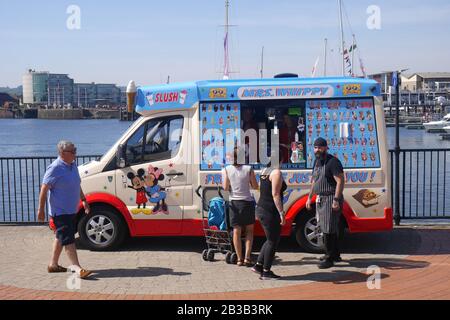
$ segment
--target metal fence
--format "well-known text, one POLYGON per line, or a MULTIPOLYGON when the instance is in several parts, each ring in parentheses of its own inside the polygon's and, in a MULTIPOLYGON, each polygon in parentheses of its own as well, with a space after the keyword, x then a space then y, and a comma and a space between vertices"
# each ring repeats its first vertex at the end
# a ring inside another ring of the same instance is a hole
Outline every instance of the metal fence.
MULTIPOLYGON (((395 189, 394 174, 391 175, 392 197, 392 201, 394 208, 398 205, 401 219, 437 219, 450 218, 450 185, 448 180, 450 176, 450 149, 401 149, 399 162, 400 168, 399 190, 400 200, 397 205, 394 200, 394 195, 397 190, 395 189)), ((391 163, 391 167, 395 169, 395 153, 392 149, 390 152, 391 163)))
MULTIPOLYGON (((450 218, 450 184, 447 180, 450 175, 450 149, 401 149, 400 154, 400 181, 399 185, 400 199, 399 204, 394 203, 395 186, 393 170, 391 171, 392 201, 394 208, 398 205, 400 210, 401 219, 423 219, 450 218)), ((0 173, 1 177, 0 192, 0 223, 35 223, 38 206, 39 191, 41 182, 46 169, 51 162, 55 160, 55 157, 17 157, 13 158, 0 158, 0 173)), ((100 157, 95 155, 89 156, 79 156, 76 160, 79 165, 100 157)), ((394 151, 390 150, 391 166, 394 170, 394 151)))
MULTIPOLYGON (((32 223, 37 222, 37 213, 40 187, 45 170, 56 157, 16 157, 12 158, 0 158, 0 223, 32 223)), ((80 156, 76 158, 77 166, 99 157, 97 156, 80 156)))

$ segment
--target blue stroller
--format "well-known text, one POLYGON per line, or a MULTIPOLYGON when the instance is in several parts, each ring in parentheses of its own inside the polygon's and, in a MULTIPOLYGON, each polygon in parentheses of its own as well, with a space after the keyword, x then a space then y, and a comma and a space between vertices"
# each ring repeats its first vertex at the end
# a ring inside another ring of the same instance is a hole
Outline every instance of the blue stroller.
POLYGON ((229 226, 228 205, 222 194, 220 187, 218 186, 218 196, 211 199, 208 204, 205 201, 204 197, 201 192, 202 187, 200 185, 195 192, 202 199, 202 219, 203 227, 207 248, 203 250, 202 257, 204 261, 214 261, 215 252, 225 254, 225 260, 227 264, 236 264, 237 260, 237 255, 234 250, 232 235, 232 230, 229 226))

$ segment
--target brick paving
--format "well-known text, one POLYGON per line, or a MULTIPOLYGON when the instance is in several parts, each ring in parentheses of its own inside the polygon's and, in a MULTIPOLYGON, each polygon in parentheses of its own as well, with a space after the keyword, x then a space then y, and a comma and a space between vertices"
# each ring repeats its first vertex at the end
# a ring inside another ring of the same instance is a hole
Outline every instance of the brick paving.
MULTIPOLYGON (((204 248, 203 238, 150 238, 129 240, 120 251, 108 252, 95 252, 79 249, 79 257, 83 266, 94 271, 93 279, 80 281, 80 288, 71 290, 67 284, 71 274, 48 274, 45 269, 51 254, 52 233, 45 226, 0 226, 0 300, 19 300, 122 299, 284 299, 450 299, 450 227, 444 225, 421 227, 410 225, 384 233, 347 235, 343 244, 343 261, 330 270, 318 270, 318 255, 299 252, 293 239, 286 239, 281 242, 273 270, 284 277, 279 281, 262 281, 247 268, 225 264, 223 255, 216 255, 216 262, 206 262, 201 259, 201 252, 204 248), (381 289, 368 290, 367 285, 367 268, 373 264, 381 268, 381 289)), ((67 267, 68 261, 63 251, 61 264, 67 267)), ((257 240, 254 247, 258 249, 263 241, 257 240)))

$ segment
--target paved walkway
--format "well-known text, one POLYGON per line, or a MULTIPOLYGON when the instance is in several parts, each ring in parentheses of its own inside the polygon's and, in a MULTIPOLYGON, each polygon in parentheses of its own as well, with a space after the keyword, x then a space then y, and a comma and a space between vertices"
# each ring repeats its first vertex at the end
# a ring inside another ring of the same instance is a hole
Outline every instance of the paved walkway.
MULTIPOLYGON (((279 281, 261 281, 250 269, 226 264, 223 255, 216 255, 216 262, 205 262, 200 257, 205 244, 202 238, 160 238, 132 239, 118 252, 93 252, 81 249, 79 255, 83 266, 95 272, 91 280, 80 281, 80 289, 70 290, 78 283, 71 281, 70 274, 46 274, 46 266, 49 259, 53 235, 47 227, 35 226, 0 226, 0 299, 337 299, 450 299, 450 227, 444 225, 420 227, 410 225, 385 233, 347 235, 343 245, 343 261, 330 270, 318 270, 318 255, 299 252, 294 241, 290 239, 282 240, 273 270, 284 277, 279 281), (367 286, 367 267, 377 265, 381 272, 381 288, 369 290, 367 286)), ((67 267, 68 261, 63 252, 61 264, 67 267)), ((255 242, 255 248, 260 248, 262 240, 255 242)))

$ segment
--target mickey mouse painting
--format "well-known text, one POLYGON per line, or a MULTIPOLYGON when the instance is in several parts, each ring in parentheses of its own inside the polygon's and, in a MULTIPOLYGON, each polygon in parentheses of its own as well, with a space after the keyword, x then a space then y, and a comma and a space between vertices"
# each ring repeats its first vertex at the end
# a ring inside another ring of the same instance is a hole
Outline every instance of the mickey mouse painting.
POLYGON ((145 178, 145 190, 148 196, 151 203, 156 204, 153 210, 153 214, 159 213, 168 214, 168 210, 167 206, 165 202, 166 196, 165 188, 158 185, 159 181, 164 181, 164 175, 162 174, 163 170, 156 167, 150 165, 148 168, 148 174, 145 178))
POLYGON ((145 171, 146 170, 140 169, 139 169, 136 176, 133 172, 128 172, 127 176, 131 181, 132 182, 132 186, 129 185, 128 187, 133 189, 137 191, 136 200, 136 204, 138 205, 138 209, 140 209, 140 205, 142 204, 144 209, 145 209, 147 201, 144 177, 145 171))

